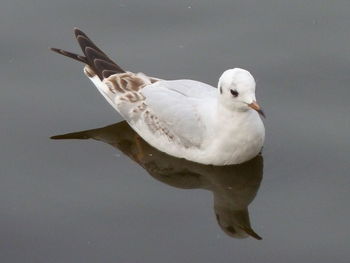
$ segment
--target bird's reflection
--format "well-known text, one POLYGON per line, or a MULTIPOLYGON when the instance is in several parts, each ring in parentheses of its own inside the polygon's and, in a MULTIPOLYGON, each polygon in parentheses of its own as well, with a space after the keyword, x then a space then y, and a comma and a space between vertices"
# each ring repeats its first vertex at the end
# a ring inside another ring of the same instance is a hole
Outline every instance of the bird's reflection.
POLYGON ((262 238, 251 228, 248 209, 248 205, 253 201, 259 188, 263 173, 263 159, 260 155, 250 161, 240 165, 228 166, 218 166, 204 165, 173 157, 159 151, 151 146, 138 136, 129 126, 125 121, 105 127, 66 134, 51 137, 54 139, 93 139, 107 143, 118 149, 140 165, 154 178, 164 183, 178 188, 189 189, 205 189, 211 191, 214 196, 214 209, 217 221, 224 232, 231 237, 240 238, 244 238, 250 236, 257 239, 262 238))

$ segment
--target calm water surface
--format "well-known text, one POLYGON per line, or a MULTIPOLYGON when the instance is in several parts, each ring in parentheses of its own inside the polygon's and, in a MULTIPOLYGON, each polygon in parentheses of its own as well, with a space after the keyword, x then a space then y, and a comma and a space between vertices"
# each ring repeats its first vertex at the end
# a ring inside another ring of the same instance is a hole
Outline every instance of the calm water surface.
POLYGON ((244 262, 349 262, 350 180, 349 176, 350 134, 349 106, 350 86, 350 2, 337 0, 330 2, 313 0, 307 1, 250 1, 162 1, 158 0, 84 1, 6 0, 0 3, 0 26, 1 38, 0 61, 2 86, 0 100, 1 131, 0 206, 0 262, 244 262), (266 112, 267 139, 262 156, 240 166, 220 167, 205 166, 173 158, 161 153, 144 143, 98 93, 83 74, 81 65, 49 52, 47 48, 53 46, 77 52, 78 48, 72 36, 72 26, 78 26, 88 33, 92 39, 124 68, 168 79, 189 78, 203 81, 215 86, 224 69, 237 66, 249 69, 257 80, 257 97, 266 112), (71 140, 50 140, 51 135, 66 134, 58 138, 71 140))

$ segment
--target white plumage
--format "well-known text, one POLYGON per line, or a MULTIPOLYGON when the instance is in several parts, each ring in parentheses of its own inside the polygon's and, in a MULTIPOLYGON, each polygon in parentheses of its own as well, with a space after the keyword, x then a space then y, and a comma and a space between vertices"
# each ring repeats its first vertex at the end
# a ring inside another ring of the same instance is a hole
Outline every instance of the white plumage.
POLYGON ((127 121, 132 128, 145 140, 156 148, 171 155, 178 157, 205 164, 221 165, 238 164, 250 160, 260 152, 264 143, 265 129, 258 113, 263 114, 255 98, 255 80, 248 71, 237 68, 225 71, 219 81, 218 88, 194 80, 162 80, 147 76, 141 73, 125 72, 92 43, 90 39, 80 31, 76 29, 76 35, 86 57, 79 56, 62 50, 54 49, 55 51, 83 62, 87 64, 84 70, 86 74, 106 99, 127 121))

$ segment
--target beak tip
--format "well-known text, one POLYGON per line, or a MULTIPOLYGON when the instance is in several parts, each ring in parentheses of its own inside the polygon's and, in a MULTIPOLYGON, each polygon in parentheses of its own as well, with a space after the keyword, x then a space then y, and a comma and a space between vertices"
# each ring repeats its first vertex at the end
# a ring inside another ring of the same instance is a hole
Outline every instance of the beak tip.
POLYGON ((266 116, 263 110, 261 110, 261 109, 257 111, 263 118, 266 118, 266 116))
POLYGON ((257 111, 262 117, 266 118, 265 114, 261 108, 257 103, 256 101, 251 102, 253 103, 248 104, 249 107, 257 111))

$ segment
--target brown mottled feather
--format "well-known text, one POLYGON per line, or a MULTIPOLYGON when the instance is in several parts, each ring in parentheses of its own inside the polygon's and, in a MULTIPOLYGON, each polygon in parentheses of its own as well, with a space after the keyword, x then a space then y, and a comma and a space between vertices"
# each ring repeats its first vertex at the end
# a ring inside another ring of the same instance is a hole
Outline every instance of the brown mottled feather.
POLYGON ((126 72, 114 62, 87 37, 87 35, 75 27, 74 31, 76 38, 85 56, 78 55, 61 49, 52 48, 53 51, 81 62, 85 63, 84 73, 90 78, 92 78, 97 75, 106 85, 109 91, 113 94, 118 94, 120 100, 131 102, 143 101, 145 98, 139 91, 144 87, 160 80, 156 78, 148 77, 141 73, 126 72))
POLYGON ((136 96, 136 99, 126 96, 126 98, 133 102, 139 100, 144 100, 143 96, 139 91, 144 87, 148 85, 152 84, 150 78, 142 74, 137 74, 130 72, 129 72, 121 74, 113 75, 105 79, 104 82, 107 85, 111 91, 116 91, 120 93, 125 93, 134 94, 131 96, 136 96))

